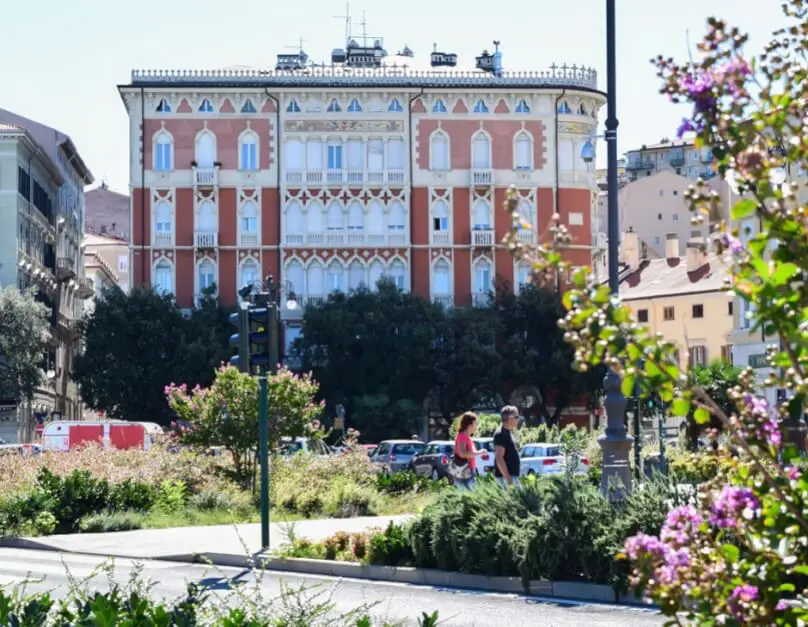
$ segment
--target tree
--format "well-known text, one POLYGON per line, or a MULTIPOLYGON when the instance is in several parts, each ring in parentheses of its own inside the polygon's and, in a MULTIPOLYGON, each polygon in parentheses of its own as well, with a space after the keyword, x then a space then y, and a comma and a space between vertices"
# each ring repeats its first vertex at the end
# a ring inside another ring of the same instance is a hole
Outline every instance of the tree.
POLYGON ((507 358, 504 368, 506 378, 517 384, 529 384, 535 386, 541 394, 538 404, 539 413, 543 422, 550 426, 558 425, 561 414, 577 396, 597 397, 602 387, 604 368, 595 368, 585 373, 574 371, 574 349, 564 341, 564 335, 558 326, 558 319, 564 315, 564 308, 559 295, 553 290, 528 284, 516 295, 506 292, 501 293, 498 305, 503 324, 500 350, 507 358), (552 414, 548 408, 549 398, 554 406, 552 414))
MULTIPOLYGON (((171 409, 182 422, 178 428, 181 442, 206 449, 214 446, 223 446, 232 457, 234 478, 246 486, 253 485, 258 449, 259 423, 259 386, 258 379, 231 366, 222 366, 216 372, 214 381, 209 388, 197 386, 189 391, 188 386, 171 384, 165 387, 164 394, 171 409)), ((270 431, 270 448, 275 450, 283 437, 296 438, 311 432, 310 426, 323 409, 314 399, 318 386, 309 375, 297 376, 282 367, 278 372, 268 377, 270 431)))
POLYGON ((90 406, 116 419, 153 421, 166 426, 172 417, 162 390, 169 383, 207 386, 211 384, 217 367, 230 356, 229 337, 233 331, 226 312, 209 292, 204 294, 199 306, 186 318, 177 307, 172 297, 158 294, 150 288, 137 287, 128 295, 116 289, 106 290, 91 316, 82 322, 86 349, 75 359, 74 377, 81 386, 84 400, 90 406))
MULTIPOLYGON (((735 401, 731 398, 730 391, 740 383, 742 370, 722 360, 716 360, 705 366, 697 365, 688 372, 689 384, 694 387, 698 386, 705 390, 726 416, 736 414, 738 410, 735 401)), ((688 444, 692 450, 696 450, 699 438, 706 428, 716 432, 724 430, 720 418, 711 414, 710 419, 706 424, 702 424, 695 420, 694 414, 695 410, 691 409, 687 418, 687 432, 688 444)))
POLYGON ((421 401, 434 385, 433 350, 440 324, 446 316, 441 307, 398 289, 391 281, 381 280, 375 292, 364 287, 349 294, 334 293, 320 305, 307 307, 303 319, 303 332, 297 346, 302 358, 302 370, 311 372, 320 385, 320 394, 331 405, 344 404, 350 421, 355 409, 355 400, 367 396, 385 396, 392 403, 402 399, 421 401))
MULTIPOLYGON (((36 300, 34 291, 21 292, 14 286, 0 287, 0 398, 15 402, 31 401, 43 378, 43 367, 50 338, 50 327, 47 307, 36 300)), ((33 430, 32 416, 23 411, 18 438, 24 442, 31 440, 33 430)))

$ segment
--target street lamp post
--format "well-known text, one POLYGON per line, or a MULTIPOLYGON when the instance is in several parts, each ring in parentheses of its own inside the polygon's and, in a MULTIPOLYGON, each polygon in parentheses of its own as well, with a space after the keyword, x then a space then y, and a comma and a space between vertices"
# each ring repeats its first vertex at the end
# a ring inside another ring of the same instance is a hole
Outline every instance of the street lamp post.
MULTIPOLYGON (((605 139, 607 143, 608 275, 610 292, 613 298, 617 298, 619 291, 619 234, 618 182, 617 169, 618 163, 617 134, 618 122, 616 108, 616 13, 615 0, 606 0, 607 94, 607 113, 605 139)), ((631 474, 629 456, 633 439, 628 435, 625 423, 626 397, 622 394, 620 376, 611 368, 604 378, 605 398, 604 402, 607 415, 607 427, 604 435, 598 440, 603 452, 603 467, 601 490, 609 494, 609 485, 615 477, 628 492, 631 488, 631 474)), ((585 162, 594 161, 595 151, 592 141, 586 141, 580 155, 585 162)), ((622 498, 623 494, 616 494, 616 498, 622 498)))

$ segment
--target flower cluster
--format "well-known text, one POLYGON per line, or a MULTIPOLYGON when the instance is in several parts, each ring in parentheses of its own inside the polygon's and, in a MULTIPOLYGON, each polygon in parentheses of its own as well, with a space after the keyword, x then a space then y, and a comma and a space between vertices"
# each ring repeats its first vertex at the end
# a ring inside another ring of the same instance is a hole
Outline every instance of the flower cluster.
POLYGON ((760 515, 760 502, 750 488, 728 485, 723 487, 721 491, 710 506, 710 523, 721 528, 736 528, 741 520, 751 520, 760 515))

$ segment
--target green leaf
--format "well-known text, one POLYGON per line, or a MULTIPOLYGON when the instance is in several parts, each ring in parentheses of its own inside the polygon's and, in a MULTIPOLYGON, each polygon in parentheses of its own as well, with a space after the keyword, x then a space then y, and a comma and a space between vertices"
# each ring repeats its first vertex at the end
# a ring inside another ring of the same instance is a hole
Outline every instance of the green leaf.
POLYGON ((800 271, 797 265, 793 263, 783 263, 777 265, 775 272, 771 276, 771 282, 778 287, 785 284, 800 271))
POLYGON ((782 583, 778 588, 778 592, 794 592, 796 589, 795 585, 791 583, 782 583))
POLYGON ((745 199, 738 202, 733 206, 731 214, 733 220, 740 220, 754 214, 757 208, 757 204, 755 200, 751 199, 745 199))
POLYGON ((731 544, 723 544, 721 548, 722 551, 727 560, 731 563, 735 562, 739 559, 740 553, 739 548, 731 544))
POLYGON ((711 415, 707 409, 703 407, 698 407, 694 413, 694 417, 695 421, 699 424, 705 424, 709 422, 711 415))
POLYGON ((626 375, 623 379, 621 385, 621 390, 624 396, 629 397, 633 397, 635 389, 636 377, 630 375, 626 375))
POLYGON ((687 399, 682 398, 678 398, 673 401, 671 408, 672 415, 680 417, 686 416, 689 414, 691 405, 687 399))
POLYGON ((792 572, 796 574, 799 574, 808 576, 808 565, 799 565, 792 568, 791 571, 792 572))

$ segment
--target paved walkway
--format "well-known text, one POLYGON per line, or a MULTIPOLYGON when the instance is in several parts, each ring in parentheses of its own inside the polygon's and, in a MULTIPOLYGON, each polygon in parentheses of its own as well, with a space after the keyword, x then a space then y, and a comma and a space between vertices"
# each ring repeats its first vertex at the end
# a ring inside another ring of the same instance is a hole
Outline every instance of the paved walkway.
MULTIPOLYGON (((238 525, 204 526, 164 529, 149 529, 109 533, 93 533, 45 536, 41 537, 0 539, 1 546, 146 559, 184 559, 196 555, 231 555, 241 557, 260 553, 260 524, 242 524, 238 525)), ((316 541, 324 539, 337 531, 356 532, 376 527, 386 527, 391 521, 401 523, 411 516, 393 516, 389 517, 365 517, 346 519, 308 520, 289 523, 273 523, 270 529, 270 549, 277 549, 288 543, 290 535, 316 541)))

